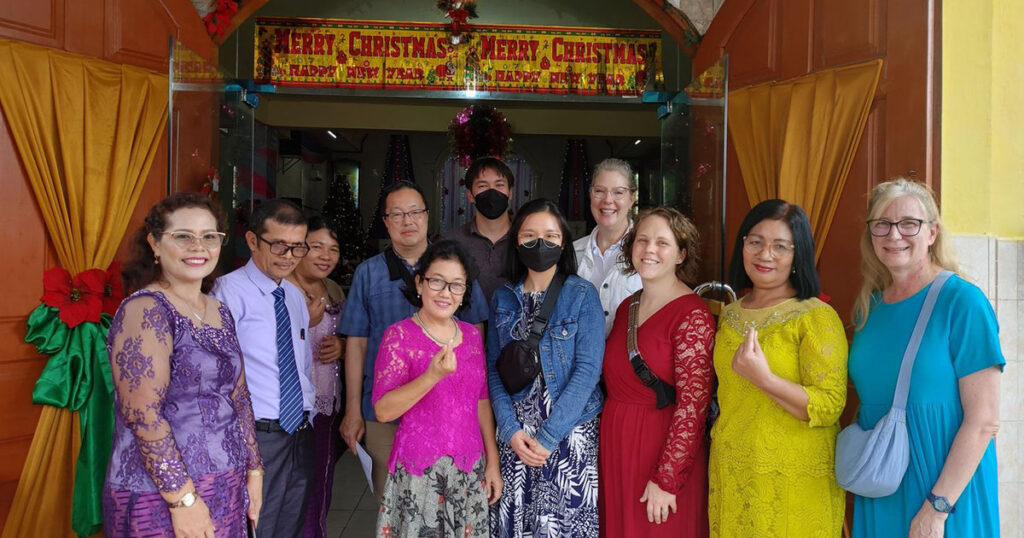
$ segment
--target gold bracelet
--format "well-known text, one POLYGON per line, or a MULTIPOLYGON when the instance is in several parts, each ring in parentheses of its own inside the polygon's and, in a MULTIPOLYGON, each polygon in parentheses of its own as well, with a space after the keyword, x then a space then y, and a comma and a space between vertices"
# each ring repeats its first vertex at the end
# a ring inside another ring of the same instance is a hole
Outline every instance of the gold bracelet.
POLYGON ((263 476, 265 473, 264 469, 253 469, 247 471, 247 475, 255 477, 259 476, 263 476))

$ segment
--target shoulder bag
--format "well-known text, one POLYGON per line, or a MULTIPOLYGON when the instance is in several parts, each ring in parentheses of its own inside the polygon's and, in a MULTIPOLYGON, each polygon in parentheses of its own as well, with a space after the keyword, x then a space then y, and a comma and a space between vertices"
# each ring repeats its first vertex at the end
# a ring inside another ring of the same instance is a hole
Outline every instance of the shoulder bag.
POLYGON ((921 340, 933 310, 939 292, 952 273, 943 270, 932 283, 918 317, 902 361, 890 411, 878 421, 873 429, 865 430, 855 422, 847 427, 838 435, 836 443, 835 472, 838 484, 844 489, 860 496, 875 498, 891 495, 899 488, 909 463, 909 444, 906 423, 906 405, 911 374, 921 340))
POLYGON ((511 395, 519 392, 531 384, 541 371, 541 366, 538 353, 539 343, 566 277, 563 273, 556 273, 547 290, 540 310, 534 317, 528 338, 524 340, 512 340, 502 349, 496 362, 496 367, 503 385, 511 395))
POLYGON ((661 409, 675 402, 676 398, 676 391, 674 386, 654 374, 642 357, 637 346, 636 336, 638 324, 638 314, 640 298, 642 290, 638 290, 631 297, 628 314, 627 337, 627 351, 633 371, 643 383, 654 391, 657 400, 656 408, 661 409))

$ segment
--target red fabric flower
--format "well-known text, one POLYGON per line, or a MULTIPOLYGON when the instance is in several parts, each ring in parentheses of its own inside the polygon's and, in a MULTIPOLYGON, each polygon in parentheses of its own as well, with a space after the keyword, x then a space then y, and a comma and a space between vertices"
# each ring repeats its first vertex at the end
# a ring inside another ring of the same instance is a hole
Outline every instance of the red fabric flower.
POLYGON ((102 302, 102 312, 106 313, 113 316, 124 297, 124 290, 119 263, 115 260, 108 268, 104 275, 104 284, 102 302))
POLYGON ((103 302, 102 298, 105 287, 106 273, 98 269, 90 269, 72 278, 67 271, 58 267, 45 271, 43 276, 44 286, 44 293, 41 299, 43 303, 59 310, 59 317, 69 328, 73 328, 84 322, 99 322, 103 307, 103 302))

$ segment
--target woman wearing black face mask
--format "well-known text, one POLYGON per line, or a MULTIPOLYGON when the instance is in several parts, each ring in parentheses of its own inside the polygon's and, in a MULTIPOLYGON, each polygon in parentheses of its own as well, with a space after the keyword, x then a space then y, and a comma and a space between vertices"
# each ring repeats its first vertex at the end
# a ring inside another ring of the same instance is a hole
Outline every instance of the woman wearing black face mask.
POLYGON ((554 203, 541 199, 529 202, 520 209, 510 228, 508 283, 498 289, 493 296, 487 336, 488 384, 496 419, 501 474, 507 489, 498 504, 491 509, 491 536, 597 536, 597 475, 598 415, 603 401, 598 385, 602 364, 604 341, 604 318, 598 293, 592 284, 576 275, 576 263, 570 231, 554 203), (539 369, 514 371, 507 367, 518 341, 532 345, 539 369), (530 332, 541 329, 539 340, 529 338, 530 332))

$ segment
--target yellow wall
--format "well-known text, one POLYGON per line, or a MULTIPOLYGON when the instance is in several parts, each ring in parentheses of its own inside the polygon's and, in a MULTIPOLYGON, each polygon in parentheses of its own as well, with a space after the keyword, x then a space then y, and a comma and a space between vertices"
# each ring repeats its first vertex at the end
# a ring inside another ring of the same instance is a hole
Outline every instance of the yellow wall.
POLYGON ((1004 238, 1024 238, 1024 101, 1020 90, 1024 85, 1024 37, 1016 26, 1024 17, 1024 0, 976 0, 971 2, 951 1, 943 3, 942 60, 941 175, 943 214, 946 226, 952 234, 988 235, 1004 238))

